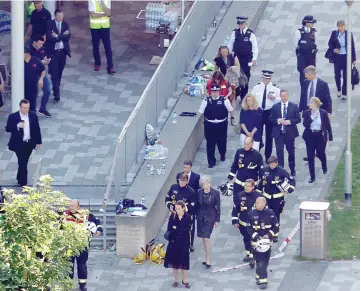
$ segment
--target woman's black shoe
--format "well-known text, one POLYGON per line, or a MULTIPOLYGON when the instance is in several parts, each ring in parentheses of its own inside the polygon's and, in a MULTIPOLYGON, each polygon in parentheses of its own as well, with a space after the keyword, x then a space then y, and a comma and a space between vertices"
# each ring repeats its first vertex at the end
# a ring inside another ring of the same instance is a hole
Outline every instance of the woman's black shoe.
POLYGON ((206 264, 206 268, 208 269, 211 268, 211 264, 206 264))
POLYGON ((186 287, 184 288, 190 289, 191 288, 189 283, 187 282, 188 283, 184 283, 182 280, 182 284, 186 287))
POLYGON ((194 252, 194 250, 195 250, 193 246, 190 246, 190 252, 194 252))
POLYGON ((178 287, 179 283, 178 282, 174 282, 172 286, 175 288, 176 287, 178 287))

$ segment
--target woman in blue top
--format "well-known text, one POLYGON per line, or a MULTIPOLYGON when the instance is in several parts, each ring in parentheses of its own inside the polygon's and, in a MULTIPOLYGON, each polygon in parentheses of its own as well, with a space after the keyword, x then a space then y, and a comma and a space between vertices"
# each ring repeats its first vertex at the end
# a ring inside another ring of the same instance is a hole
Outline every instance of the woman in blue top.
POLYGON ((253 148, 259 151, 260 142, 262 137, 262 133, 261 129, 262 125, 262 117, 263 111, 259 106, 257 100, 257 95, 250 93, 245 96, 242 102, 242 109, 240 113, 241 134, 240 137, 241 147, 243 147, 246 137, 252 137, 254 140, 253 148))

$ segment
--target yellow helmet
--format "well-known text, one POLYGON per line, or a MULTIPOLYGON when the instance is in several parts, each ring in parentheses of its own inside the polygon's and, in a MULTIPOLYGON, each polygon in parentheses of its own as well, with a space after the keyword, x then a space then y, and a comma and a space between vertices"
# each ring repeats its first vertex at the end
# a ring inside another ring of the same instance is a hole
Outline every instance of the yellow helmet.
POLYGON ((143 252, 136 255, 133 260, 134 264, 144 264, 147 258, 146 252, 145 252, 143 248, 141 248, 143 252))
POLYGON ((158 244, 156 249, 158 254, 160 255, 160 257, 164 259, 166 254, 165 250, 164 249, 165 244, 158 244))
POLYGON ((159 254, 155 251, 151 253, 150 258, 151 263, 156 265, 160 265, 163 261, 163 260, 159 254))

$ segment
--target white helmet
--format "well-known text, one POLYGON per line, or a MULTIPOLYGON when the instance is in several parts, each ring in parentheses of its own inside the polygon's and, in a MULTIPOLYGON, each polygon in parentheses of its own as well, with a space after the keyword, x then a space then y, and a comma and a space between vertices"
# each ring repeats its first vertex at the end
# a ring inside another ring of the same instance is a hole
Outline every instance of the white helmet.
POLYGON ((93 222, 89 222, 88 220, 88 223, 87 228, 90 234, 90 235, 94 235, 97 231, 97 227, 95 223, 93 222))
POLYGON ((259 252, 263 253, 264 252, 268 251, 271 247, 272 243, 271 245, 271 240, 266 238, 261 238, 263 239, 258 240, 256 243, 255 249, 259 252))
POLYGON ((223 184, 217 188, 220 190, 220 191, 222 195, 228 196, 232 196, 233 194, 233 184, 229 183, 230 182, 225 182, 227 183, 223 184))
POLYGON ((289 189, 291 185, 289 182, 289 181, 286 177, 283 182, 279 185, 277 185, 278 189, 282 192, 288 192, 289 189))

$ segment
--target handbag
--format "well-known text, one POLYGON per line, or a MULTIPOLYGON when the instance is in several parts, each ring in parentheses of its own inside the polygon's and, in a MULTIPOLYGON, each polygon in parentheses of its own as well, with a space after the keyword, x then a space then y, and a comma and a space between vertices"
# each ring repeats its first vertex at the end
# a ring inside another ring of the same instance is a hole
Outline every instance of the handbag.
POLYGON ((164 234, 164 239, 168 241, 170 240, 170 231, 167 230, 164 234))
POLYGON ((356 67, 356 65, 353 65, 352 67, 351 78, 352 89, 353 91, 356 84, 357 86, 360 82, 360 78, 359 73, 356 67))

